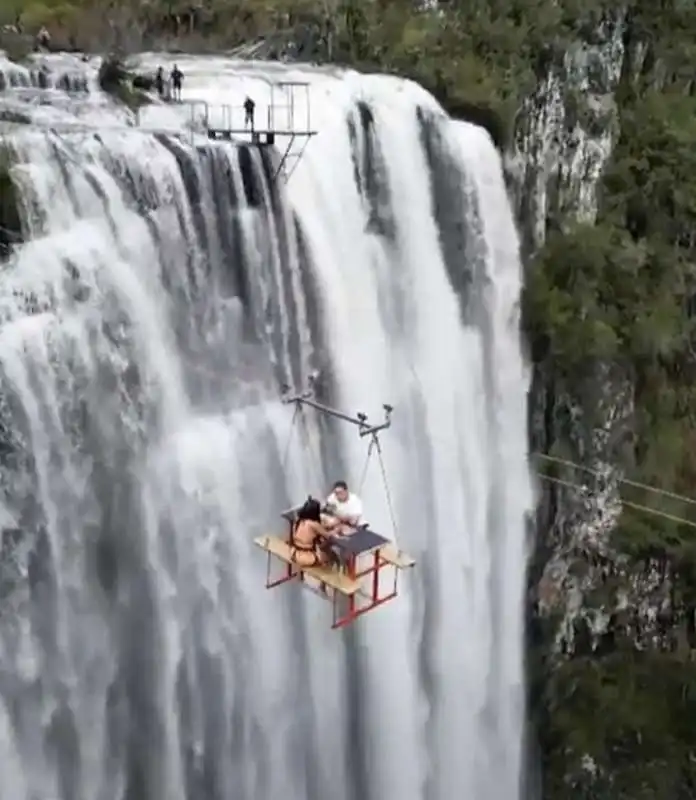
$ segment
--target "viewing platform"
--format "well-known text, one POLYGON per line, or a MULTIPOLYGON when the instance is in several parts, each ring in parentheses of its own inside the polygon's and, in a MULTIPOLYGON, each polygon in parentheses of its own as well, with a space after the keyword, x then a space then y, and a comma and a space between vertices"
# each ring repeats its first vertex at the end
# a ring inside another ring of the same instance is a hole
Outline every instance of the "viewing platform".
POLYGON ((204 133, 209 140, 240 141, 261 146, 276 146, 281 154, 281 160, 276 175, 281 174, 288 179, 296 167, 312 137, 319 132, 312 127, 311 118, 310 84, 306 82, 288 81, 270 85, 270 99, 263 103, 256 102, 253 116, 249 116, 244 105, 215 105, 203 100, 194 100, 171 101, 173 107, 188 108, 189 117, 187 127, 193 132, 204 133))
POLYGON ((302 157, 310 141, 319 132, 311 126, 310 83, 293 81, 269 84, 270 98, 267 93, 263 101, 256 101, 253 117, 251 120, 243 105, 214 105, 204 100, 188 99, 167 102, 166 107, 181 113, 179 125, 162 123, 162 114, 157 119, 157 110, 163 107, 157 104, 143 106, 136 111, 131 125, 100 125, 81 122, 21 121, 15 124, 41 128, 61 134, 74 133, 96 134, 105 132, 124 133, 140 132, 144 134, 188 138, 192 147, 197 136, 204 136, 211 141, 236 141, 262 147, 276 147, 281 157, 273 177, 281 176, 288 180, 302 157))

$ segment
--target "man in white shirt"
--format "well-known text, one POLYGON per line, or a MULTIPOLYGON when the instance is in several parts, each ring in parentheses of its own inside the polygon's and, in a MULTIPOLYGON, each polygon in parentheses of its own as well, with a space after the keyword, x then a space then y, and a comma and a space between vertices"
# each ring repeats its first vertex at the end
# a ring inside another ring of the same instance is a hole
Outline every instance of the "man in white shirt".
POLYGON ((332 493, 327 498, 321 521, 328 530, 337 535, 348 535, 363 523, 363 507, 362 502, 356 494, 349 491, 347 483, 343 481, 338 481, 334 484, 332 493))

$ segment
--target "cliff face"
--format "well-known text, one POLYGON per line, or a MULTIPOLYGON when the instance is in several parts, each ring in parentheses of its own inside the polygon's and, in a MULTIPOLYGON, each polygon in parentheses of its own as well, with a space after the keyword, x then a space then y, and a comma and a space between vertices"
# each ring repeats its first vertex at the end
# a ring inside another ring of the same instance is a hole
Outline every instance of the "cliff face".
MULTIPOLYGON (((555 645, 560 649, 572 648, 576 620, 584 618, 596 633, 605 627, 608 616, 603 609, 588 609, 586 600, 602 577, 602 561, 610 556, 609 534, 622 510, 617 481, 623 474, 616 466, 617 449, 630 429, 634 398, 630 374, 615 365, 599 361, 583 364, 583 375, 560 375, 543 341, 531 340, 534 369, 530 405, 530 441, 532 453, 556 453, 566 460, 594 470, 594 475, 566 467, 543 482, 538 521, 538 548, 532 572, 539 613, 544 614, 560 613, 555 645)), ((578 222, 594 225, 598 216, 601 182, 620 133, 620 112, 617 94, 625 59, 626 14, 619 14, 602 24, 589 41, 582 41, 556 61, 550 58, 534 92, 524 101, 516 123, 514 140, 507 154, 507 166, 525 251, 531 270, 537 269, 534 257, 543 249, 550 231, 562 230, 578 222)))
MULTIPOLYGON (((530 709, 540 745, 544 798, 566 797, 570 789, 587 797, 693 797, 696 739, 692 733, 696 684, 689 661, 696 646, 696 519, 691 502, 651 491, 646 485, 684 496, 693 496, 696 477, 696 363, 693 332, 696 285, 693 250, 696 216, 696 106, 693 75, 696 11, 685 2, 628 0, 617 12, 598 0, 581 7, 566 1, 470 3, 471 12, 441 0, 439 23, 431 16, 414 18, 407 3, 335 4, 346 11, 324 18, 330 4, 317 4, 315 18, 274 28, 282 31, 244 47, 253 56, 337 61, 410 74, 439 96, 452 114, 486 125, 506 153, 506 164, 528 266, 525 317, 534 372, 530 400, 530 444, 540 476, 535 548, 529 576, 529 637, 530 709)), ((0 244, 14 230, 11 219, 0 227, 0 244)))
POLYGON ((682 37, 694 26, 693 12, 665 4, 662 21, 630 5, 579 37, 575 47, 557 58, 550 54, 534 90, 522 104, 506 159, 529 267, 526 312, 534 374, 530 402, 530 444, 541 479, 536 548, 530 568, 529 650, 531 710, 541 748, 543 796, 556 798, 573 789, 588 797, 692 797, 695 749, 685 721, 694 712, 694 680, 688 668, 694 646, 694 528, 691 502, 651 491, 644 484, 680 494, 693 495, 693 393, 685 377, 694 370, 691 306, 693 291, 693 213, 682 205, 691 202, 693 179, 679 161, 681 150, 693 145, 693 81, 685 63, 682 37), (651 319, 644 328, 628 321, 646 312, 651 319))

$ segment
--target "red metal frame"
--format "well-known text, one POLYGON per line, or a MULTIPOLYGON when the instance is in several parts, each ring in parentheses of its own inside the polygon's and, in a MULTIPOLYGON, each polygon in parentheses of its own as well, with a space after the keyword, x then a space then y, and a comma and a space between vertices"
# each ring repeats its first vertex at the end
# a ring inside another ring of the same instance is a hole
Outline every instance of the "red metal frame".
MULTIPOLYGON (((329 587, 321 581, 318 591, 305 583, 306 587, 313 590, 325 598, 332 600, 333 612, 332 630, 345 627, 363 615, 393 599, 397 596, 398 569, 382 557, 380 549, 368 554, 373 558, 370 566, 361 570, 357 569, 359 556, 351 555, 345 566, 347 576, 353 580, 358 580, 372 574, 371 591, 369 595, 361 590, 356 595, 344 596, 329 587), (380 596, 379 576, 384 567, 393 566, 394 572, 393 588, 388 594, 380 596), (344 600, 349 608, 345 614, 340 615, 338 605, 344 600), (357 598, 365 598, 369 603, 357 607, 357 598)), ((304 572, 287 563, 283 577, 271 580, 271 567, 273 555, 270 551, 267 555, 267 573, 266 588, 270 589, 296 579, 304 583, 304 572)), ((287 542, 291 545, 292 522, 287 542)))
POLYGON ((372 574, 373 578, 371 585, 371 594, 367 595, 360 591, 356 595, 352 595, 346 598, 348 609, 346 614, 339 616, 337 606, 342 596, 334 592, 333 599, 333 620, 332 629, 337 629, 345 627, 363 615, 396 597, 397 591, 398 569, 394 566, 394 579, 392 591, 384 596, 379 597, 379 579, 380 571, 386 566, 391 566, 381 555, 380 549, 372 553, 372 564, 364 570, 357 571, 358 556, 351 556, 347 562, 346 569, 348 577, 355 580, 372 574), (368 604, 356 609, 356 600, 358 596, 368 599, 368 604))
MULTIPOLYGON (((269 589, 288 582, 299 576, 302 581, 303 577, 302 571, 293 569, 293 565, 288 563, 285 569, 285 575, 279 579, 271 580, 271 566, 273 554, 268 551, 267 566, 267 573, 266 588, 269 589)), ((292 536, 293 526, 292 521, 288 520, 289 528, 287 542, 289 546, 292 546, 292 536)))

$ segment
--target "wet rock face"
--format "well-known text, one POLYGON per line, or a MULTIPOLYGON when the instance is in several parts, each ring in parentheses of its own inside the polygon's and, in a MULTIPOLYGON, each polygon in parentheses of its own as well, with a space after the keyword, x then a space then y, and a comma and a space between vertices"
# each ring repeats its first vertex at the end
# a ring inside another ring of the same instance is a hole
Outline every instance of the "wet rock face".
MULTIPOLYGON (((655 633, 669 587, 659 568, 633 574, 625 557, 611 548, 610 539, 621 511, 617 480, 622 477, 612 464, 624 463, 632 445, 634 414, 634 389, 631 371, 601 363, 591 364, 571 382, 558 376, 547 359, 535 352, 530 408, 530 441, 532 451, 557 455, 561 461, 536 465, 549 475, 540 482, 536 549, 530 581, 536 614, 554 620, 553 646, 558 655, 574 651, 580 630, 594 648, 626 608, 634 607, 633 635, 649 636, 655 633), (587 468, 586 473, 570 466, 569 461, 587 468), (622 583, 621 591, 606 587, 622 583)), ((512 143, 506 155, 506 167, 527 261, 544 245, 548 233, 574 221, 593 222, 597 215, 598 189, 619 134, 617 93, 626 69, 642 69, 645 48, 628 37, 625 14, 618 14, 587 34, 573 50, 560 54, 549 53, 539 65, 538 87, 520 109, 512 143)))
MULTIPOLYGON (((11 154, 7 148, 1 148, 0 153, 0 260, 7 258, 11 253, 13 248, 22 241, 22 231, 16 186, 13 180, 11 172, 11 154)), ((25 122, 20 118, 12 118, 7 121, 18 122, 25 122)), ((0 111, 0 120, 3 118, 0 111)))
MULTIPOLYGON (((680 397, 686 371, 692 369, 694 354, 675 344, 663 359, 631 346, 621 367, 594 358, 559 375, 542 342, 534 341, 530 423, 530 450, 550 457, 535 459, 539 479, 534 549, 529 579, 528 642, 531 707, 544 762, 543 797, 564 797, 569 785, 586 797, 660 796, 645 787, 673 783, 672 798, 691 795, 691 767, 679 766, 679 749, 692 739, 681 728, 694 689, 692 657, 696 648, 693 531, 679 521, 642 514, 639 505, 689 518, 688 510, 634 486, 621 485, 620 465, 664 487, 693 485, 685 476, 692 458, 682 448, 692 429, 681 411, 648 399, 653 388, 680 397), (674 420, 680 442, 664 459, 644 456, 674 420), (668 693, 674 688, 678 708, 656 723, 668 693), (628 764, 645 772, 632 784, 628 764), (664 741, 669 741, 670 756, 657 756, 664 741)), ((639 208, 661 211, 659 203, 643 203, 638 181, 625 190, 611 181, 622 167, 645 158, 650 179, 657 171, 650 159, 674 158, 670 135, 689 137, 671 115, 657 113, 676 96, 690 99, 693 80, 669 74, 658 52, 672 42, 672 35, 647 45, 644 30, 620 16, 603 24, 570 52, 549 55, 539 67, 537 89, 520 110, 506 164, 529 270, 534 269, 535 255, 578 221, 620 231, 628 246, 649 247, 658 241, 690 263, 693 251, 691 221, 683 225, 679 204, 666 205, 663 228, 654 220, 633 231, 629 213, 636 194, 639 208), (640 135, 656 117, 659 136, 640 135), (612 213, 625 200, 628 212, 612 213)), ((680 273, 666 270, 669 296, 680 305, 680 273)), ((672 312, 680 337, 688 328, 688 312, 672 312)), ((562 260, 564 251, 547 246, 544 252, 562 260)))
POLYGON ((633 388, 630 377, 618 369, 598 363, 586 376, 581 390, 564 386, 542 367, 537 370, 532 390, 531 437, 533 450, 551 455, 535 462, 543 476, 540 481, 541 502, 538 511, 538 546, 534 591, 537 613, 557 620, 557 628, 554 638, 556 653, 571 652, 575 645, 578 621, 582 622, 596 642, 607 629, 612 612, 625 603, 624 599, 603 591, 609 578, 622 568, 625 559, 610 545, 610 537, 621 512, 618 479, 622 477, 614 465, 619 461, 633 424, 633 388))
POLYGON ((543 67, 536 90, 528 97, 519 113, 514 133, 514 141, 507 155, 507 165, 526 252, 531 254, 544 243, 548 229, 567 217, 590 221, 596 216, 598 183, 610 157, 618 131, 617 111, 615 97, 621 75, 625 52, 623 37, 624 17, 618 15, 614 20, 605 22, 590 41, 579 41, 574 50, 548 58, 543 67))
MULTIPOLYGON (((519 111, 512 144, 505 156, 509 187, 514 200, 527 261, 543 246, 548 232, 570 220, 591 221, 597 216, 597 189, 618 133, 618 117, 615 97, 624 61, 623 16, 619 14, 570 51, 554 54, 552 46, 538 65, 538 86, 519 111)), ((563 468, 556 477, 560 482, 588 484, 583 495, 559 482, 544 481, 540 488, 539 531, 549 533, 538 545, 545 566, 539 564, 536 579, 542 581, 535 589, 542 610, 563 609, 559 638, 573 637, 570 619, 583 604, 583 598, 595 578, 593 569, 582 569, 582 576, 573 575, 573 562, 592 553, 602 554, 618 512, 618 495, 611 468, 617 442, 623 439, 632 413, 632 390, 630 379, 601 364, 589 367, 586 375, 572 387, 560 382, 549 363, 535 361, 530 408, 530 433, 533 452, 562 452, 568 460, 591 466, 602 478, 575 475, 572 469, 563 468)))

